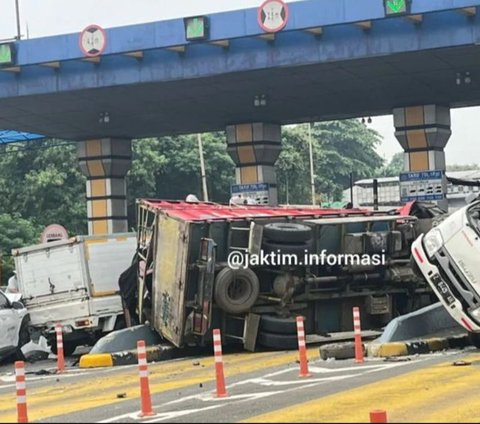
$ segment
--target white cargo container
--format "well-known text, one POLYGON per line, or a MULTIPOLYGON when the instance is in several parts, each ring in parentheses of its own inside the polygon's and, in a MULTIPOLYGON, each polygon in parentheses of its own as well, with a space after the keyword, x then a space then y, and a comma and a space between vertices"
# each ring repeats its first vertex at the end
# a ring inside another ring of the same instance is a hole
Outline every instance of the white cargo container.
POLYGON ((112 331, 121 320, 123 312, 118 283, 119 275, 130 266, 136 247, 136 233, 119 234, 98 236, 78 236, 70 239, 46 243, 13 250, 19 290, 30 315, 31 331, 41 333, 51 339, 54 334, 54 328, 57 323, 63 324, 65 352, 73 352, 78 343, 92 342, 105 333, 112 331))

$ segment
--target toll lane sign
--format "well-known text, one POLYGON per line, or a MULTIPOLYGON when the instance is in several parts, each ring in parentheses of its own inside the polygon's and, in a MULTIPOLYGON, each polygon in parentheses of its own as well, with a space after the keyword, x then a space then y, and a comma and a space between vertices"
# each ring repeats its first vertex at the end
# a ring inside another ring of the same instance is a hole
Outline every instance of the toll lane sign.
POLYGON ((231 186, 231 194, 233 203, 240 204, 246 204, 269 205, 269 184, 265 183, 253 183, 251 184, 236 184, 231 186))
POLYGON ((386 16, 399 15, 406 14, 410 13, 410 0, 384 0, 384 2, 385 12, 386 16))
POLYGON ((407 202, 415 200, 422 201, 437 201, 445 199, 444 186, 444 180, 445 176, 443 170, 431 170, 433 171, 410 172, 400 173, 400 194, 401 202, 407 202))
POLYGON ((280 0, 266 0, 259 8, 257 17, 259 26, 266 32, 273 33, 280 31, 286 26, 288 19, 288 6, 284 1, 280 0))

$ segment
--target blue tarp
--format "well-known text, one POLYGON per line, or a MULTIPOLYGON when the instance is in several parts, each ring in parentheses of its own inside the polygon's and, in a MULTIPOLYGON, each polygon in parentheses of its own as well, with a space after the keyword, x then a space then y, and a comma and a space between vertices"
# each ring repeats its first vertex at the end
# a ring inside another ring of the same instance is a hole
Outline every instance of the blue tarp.
POLYGON ((7 130, 0 130, 0 144, 15 142, 27 141, 45 138, 45 136, 37 134, 7 130))

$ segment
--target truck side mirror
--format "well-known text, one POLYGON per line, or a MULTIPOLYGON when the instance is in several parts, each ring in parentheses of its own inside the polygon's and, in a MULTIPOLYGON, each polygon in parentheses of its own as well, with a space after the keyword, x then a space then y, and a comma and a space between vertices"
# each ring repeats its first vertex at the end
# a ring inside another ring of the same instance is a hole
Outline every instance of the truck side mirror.
POLYGON ((19 310, 24 309, 24 305, 20 302, 19 301, 15 301, 11 303, 12 308, 16 310, 19 310))

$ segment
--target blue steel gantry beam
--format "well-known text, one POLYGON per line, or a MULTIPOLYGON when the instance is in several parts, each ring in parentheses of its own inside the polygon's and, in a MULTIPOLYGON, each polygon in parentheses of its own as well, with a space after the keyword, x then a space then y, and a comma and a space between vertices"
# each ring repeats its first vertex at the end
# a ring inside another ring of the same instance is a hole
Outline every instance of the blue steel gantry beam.
POLYGON ((210 15, 210 39, 200 42, 186 42, 183 18, 179 19, 107 29, 107 47, 100 58, 85 58, 78 45, 78 33, 16 42, 18 54, 16 64, 0 72, 0 127, 78 140, 104 136, 127 138, 223 129, 229 123, 256 121, 286 123, 388 113, 395 107, 433 102, 450 106, 472 105, 480 102, 480 25, 476 9, 480 4, 480 0, 413 0, 409 16, 386 17, 382 0, 310 0, 290 4, 289 20, 283 31, 267 38, 257 22, 257 9, 249 9, 210 15), (454 84, 456 73, 470 71, 472 83, 467 90, 454 84), (254 97, 264 94, 268 104, 260 109, 254 106, 254 97), (111 118, 107 126, 98 118, 106 111, 111 118))

